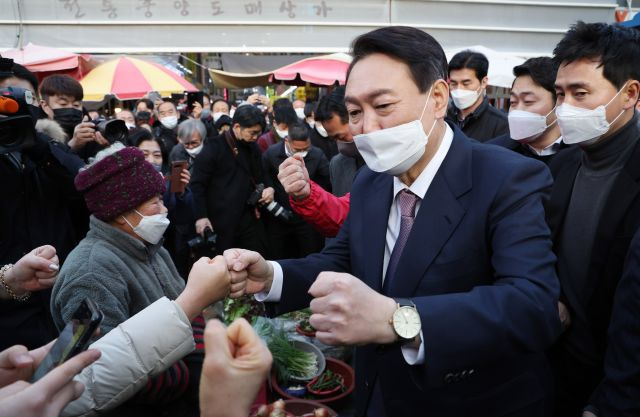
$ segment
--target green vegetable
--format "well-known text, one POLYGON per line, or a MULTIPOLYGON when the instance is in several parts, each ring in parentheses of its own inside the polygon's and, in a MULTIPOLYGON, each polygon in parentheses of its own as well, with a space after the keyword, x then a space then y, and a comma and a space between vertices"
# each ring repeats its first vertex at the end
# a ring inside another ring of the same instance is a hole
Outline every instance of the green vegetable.
POLYGON ((271 339, 268 343, 268 347, 272 354, 274 362, 274 366, 280 383, 284 384, 292 378, 304 380, 312 378, 318 372, 318 365, 316 355, 311 352, 306 352, 295 347, 292 342, 288 340, 283 330, 278 330, 272 335, 271 339))
POLYGON ((316 331, 316 330, 310 323, 308 318, 306 318, 299 323, 300 328, 302 331, 311 333, 316 331))
POLYGON ((334 389, 336 386, 340 386, 342 391, 344 388, 344 380, 342 376, 331 371, 328 369, 321 374, 318 378, 310 387, 312 389, 316 391, 326 391, 334 389))

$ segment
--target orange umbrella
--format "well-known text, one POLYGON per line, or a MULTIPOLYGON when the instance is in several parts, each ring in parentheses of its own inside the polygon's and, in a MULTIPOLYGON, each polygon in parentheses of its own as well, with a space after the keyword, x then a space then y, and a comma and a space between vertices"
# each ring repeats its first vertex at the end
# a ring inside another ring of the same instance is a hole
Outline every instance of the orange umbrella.
POLYGON ((102 101, 106 95, 113 95, 120 100, 138 99, 144 97, 149 91, 157 91, 162 96, 168 96, 174 93, 181 93, 185 91, 197 91, 196 87, 178 75, 161 65, 139 59, 127 57, 120 57, 97 66, 80 81, 83 87, 85 101, 102 101))

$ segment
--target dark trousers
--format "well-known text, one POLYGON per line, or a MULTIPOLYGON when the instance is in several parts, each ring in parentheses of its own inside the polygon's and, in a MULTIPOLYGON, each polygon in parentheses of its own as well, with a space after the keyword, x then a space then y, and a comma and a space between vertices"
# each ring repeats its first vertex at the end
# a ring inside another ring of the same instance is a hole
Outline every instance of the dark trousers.
POLYGON ((257 219, 253 208, 247 207, 244 212, 233 239, 233 243, 232 247, 246 249, 258 252, 264 257, 268 257, 268 248, 266 231, 262 219, 257 219))
POLYGON ((303 220, 298 218, 290 222, 283 221, 279 219, 271 217, 266 219, 268 236, 270 258, 275 260, 282 259, 291 259, 302 258, 313 253, 320 252, 324 245, 324 240, 322 236, 308 224, 303 220))
POLYGON ((583 410, 588 404, 589 398, 603 377, 602 368, 587 364, 577 358, 561 346, 558 346, 549 353, 555 382, 555 411, 554 415, 557 417, 578 417, 582 416, 583 410))

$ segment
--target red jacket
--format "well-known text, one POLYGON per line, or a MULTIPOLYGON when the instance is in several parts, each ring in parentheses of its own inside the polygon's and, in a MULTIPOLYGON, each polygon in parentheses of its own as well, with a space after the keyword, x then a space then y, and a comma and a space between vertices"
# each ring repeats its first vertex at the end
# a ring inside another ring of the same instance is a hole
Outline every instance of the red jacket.
POLYGON ((300 200, 296 200, 290 197, 290 204, 294 212, 296 213, 315 228, 326 237, 335 237, 340 229, 347 216, 350 206, 350 192, 341 197, 337 197, 325 190, 317 184, 310 180, 311 194, 306 199, 300 200))

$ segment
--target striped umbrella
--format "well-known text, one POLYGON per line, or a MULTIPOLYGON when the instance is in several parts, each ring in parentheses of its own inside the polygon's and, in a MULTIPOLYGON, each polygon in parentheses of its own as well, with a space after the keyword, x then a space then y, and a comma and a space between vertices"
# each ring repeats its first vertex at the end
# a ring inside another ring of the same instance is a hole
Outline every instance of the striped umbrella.
POLYGON ((106 62, 98 66, 91 71, 80 81, 84 91, 84 101, 102 101, 106 95, 113 95, 120 100, 139 99, 143 97, 150 91, 157 91, 162 96, 168 96, 173 93, 181 93, 185 91, 197 91, 197 88, 176 74, 159 64, 129 57, 122 57, 106 62))

